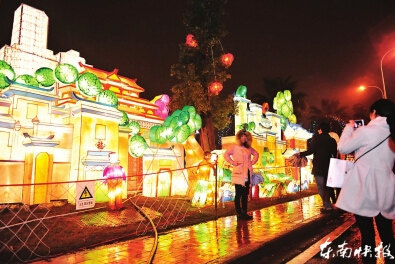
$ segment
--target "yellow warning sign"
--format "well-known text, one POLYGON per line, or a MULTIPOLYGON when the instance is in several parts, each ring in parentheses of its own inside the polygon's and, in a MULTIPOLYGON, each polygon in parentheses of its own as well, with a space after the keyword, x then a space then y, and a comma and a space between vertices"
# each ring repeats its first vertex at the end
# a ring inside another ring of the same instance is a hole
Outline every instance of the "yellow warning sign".
POLYGON ((93 198, 93 197, 89 191, 86 185, 82 193, 81 194, 81 195, 79 199, 88 199, 93 198))

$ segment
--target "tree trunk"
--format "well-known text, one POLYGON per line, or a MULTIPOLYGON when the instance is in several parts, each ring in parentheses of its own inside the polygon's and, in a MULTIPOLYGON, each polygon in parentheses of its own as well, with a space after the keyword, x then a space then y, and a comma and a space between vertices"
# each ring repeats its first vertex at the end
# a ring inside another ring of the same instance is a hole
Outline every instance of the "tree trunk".
POLYGON ((211 151, 216 149, 215 138, 214 128, 212 120, 212 116, 206 115, 202 117, 202 126, 200 130, 200 144, 204 152, 205 151, 211 151))

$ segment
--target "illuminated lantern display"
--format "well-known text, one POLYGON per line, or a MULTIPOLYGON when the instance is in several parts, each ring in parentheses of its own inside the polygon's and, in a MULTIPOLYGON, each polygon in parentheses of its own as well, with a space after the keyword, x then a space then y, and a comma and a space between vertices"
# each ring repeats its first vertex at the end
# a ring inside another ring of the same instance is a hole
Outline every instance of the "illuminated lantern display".
MULTIPOLYGON (((92 73, 88 72, 81 74, 78 78, 77 83, 77 87, 80 92, 84 95, 88 97, 90 97, 97 96, 102 90, 102 86, 100 81, 96 75, 92 73)), ((116 98, 115 94, 114 95, 116 98)))
POLYGON ((122 166, 119 166, 116 153, 111 151, 109 154, 109 159, 111 163, 105 168, 103 172, 103 177, 107 179, 105 182, 108 188, 109 208, 111 210, 118 210, 123 207, 122 200, 122 180, 126 180, 126 175, 124 170, 122 166))
POLYGON ((39 85, 38 81, 32 76, 27 74, 23 74, 25 75, 21 75, 16 78, 15 82, 22 84, 28 85, 30 86, 34 86, 38 87, 39 85))
POLYGON ((135 135, 129 138, 129 154, 133 157, 138 158, 143 156, 144 152, 147 148, 148 146, 145 140, 142 136, 138 135, 135 135))
POLYGON ((41 86, 46 87, 52 86, 55 82, 56 81, 54 75, 54 73, 52 69, 47 67, 43 67, 36 70, 35 75, 36 80, 38 81, 41 86))
POLYGON ((12 81, 14 81, 16 76, 14 69, 6 62, 2 60, 0 60, 0 89, 3 89, 9 86, 10 84, 7 78, 12 81))
POLYGON ((291 100, 291 93, 288 89, 283 92, 279 91, 273 101, 273 107, 276 111, 277 109, 277 114, 278 114, 285 118, 281 118, 280 122, 282 130, 285 130, 286 124, 286 119, 287 119, 292 123, 296 123, 296 117, 293 113, 293 104, 291 100))
POLYGON ((194 35, 190 34, 188 34, 186 38, 186 45, 187 45, 191 47, 197 47, 197 42, 194 37, 194 35))
POLYGON ((265 114, 266 114, 266 113, 269 109, 269 104, 266 102, 262 104, 262 113, 265 114))
POLYGON ((228 53, 221 56, 221 61, 224 66, 227 67, 231 66, 232 62, 233 64, 234 56, 230 53, 228 53))
POLYGON ((240 85, 236 91, 236 96, 237 96, 241 97, 246 98, 247 92, 247 87, 243 85, 240 85))
POLYGON ((170 100, 169 96, 165 94, 158 96, 156 96, 151 102, 158 106, 158 108, 159 109, 155 110, 155 114, 164 119, 167 117, 168 117, 169 109, 168 104, 170 100))
POLYGON ((56 79, 60 82, 66 84, 70 84, 76 82, 76 81, 78 77, 78 71, 73 65, 65 63, 63 63, 58 65, 57 65, 54 72, 56 79))
POLYGON ((220 94, 219 93, 223 88, 222 84, 220 82, 214 81, 216 82, 212 82, 209 87, 210 92, 216 95, 220 94))
POLYGON ((122 113, 122 117, 120 118, 119 125, 122 126, 127 126, 129 123, 129 118, 126 112, 125 112, 121 110, 118 110, 122 113))
POLYGON ((103 104, 114 107, 118 105, 118 99, 116 95, 113 91, 109 90, 101 90, 97 96, 96 101, 103 104))
POLYGON ((133 136, 138 134, 140 131, 140 124, 136 121, 131 121, 128 126, 129 129, 131 129, 130 135, 133 137, 133 136))

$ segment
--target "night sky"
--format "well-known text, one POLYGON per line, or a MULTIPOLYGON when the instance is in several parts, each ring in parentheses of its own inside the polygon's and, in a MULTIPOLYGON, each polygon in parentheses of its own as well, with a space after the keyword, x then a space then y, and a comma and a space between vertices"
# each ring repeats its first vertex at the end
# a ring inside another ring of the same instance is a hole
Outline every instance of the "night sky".
MULTIPOLYGON (((380 90, 369 88, 363 92, 356 90, 359 85, 383 86, 380 68, 380 60, 387 51, 395 47, 395 0, 389 0, 233 0, 229 0, 226 6, 227 14, 225 20, 229 34, 221 41, 225 51, 233 54, 235 59, 228 72, 233 78, 224 83, 223 95, 234 93, 239 85, 247 85, 249 98, 255 93, 264 94, 263 85, 263 78, 285 77, 292 76, 292 80, 298 81, 297 91, 305 91, 308 95, 307 99, 308 104, 320 107, 320 101, 324 98, 341 100, 342 104, 351 108, 353 104, 361 102, 368 108, 373 101, 381 97, 380 90)), ((138 1, 132 0, 96 1, 72 0, 25 0, 24 3, 45 12, 49 18, 49 31, 48 48, 56 53, 73 49, 80 52, 80 56, 86 59, 86 63, 107 71, 117 68, 120 75, 131 78, 137 78, 137 83, 146 90, 140 97, 152 100, 156 95, 166 93, 171 95, 170 87, 177 83, 176 79, 170 76, 170 66, 178 61, 179 44, 184 43, 187 33, 182 21, 182 16, 187 7, 185 0, 150 0, 138 1)), ((0 0, 0 46, 10 44, 14 12, 22 1, 12 0, 0 0)), ((395 100, 395 50, 385 57, 383 65, 385 81, 388 98, 395 100)))

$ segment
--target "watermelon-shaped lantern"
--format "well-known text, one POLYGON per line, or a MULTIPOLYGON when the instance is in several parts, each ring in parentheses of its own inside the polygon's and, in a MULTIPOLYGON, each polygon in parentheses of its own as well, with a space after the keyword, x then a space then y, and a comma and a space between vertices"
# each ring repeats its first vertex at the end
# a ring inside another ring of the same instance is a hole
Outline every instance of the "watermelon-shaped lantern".
POLYGON ((70 84, 76 82, 76 81, 78 77, 78 71, 73 65, 65 63, 64 63, 57 65, 54 72, 55 74, 56 79, 60 82, 66 84, 70 84))
POLYGON ((102 85, 100 81, 96 75, 92 73, 88 72, 82 74, 78 77, 77 86, 77 87, 81 93, 88 97, 90 97, 97 96, 102 89, 102 85))
POLYGON ((147 148, 148 146, 145 140, 142 136, 138 135, 135 135, 129 139, 129 154, 133 157, 138 158, 143 156, 144 152, 147 148))
POLYGON ((115 107, 116 106, 118 105, 118 99, 116 95, 113 91, 109 90, 102 90, 104 91, 100 91, 96 99, 98 103, 99 101, 100 103, 115 107))
POLYGON ((23 74, 25 75, 21 75, 16 78, 15 82, 22 84, 28 85, 30 86, 34 86, 38 87, 39 85, 38 81, 32 76, 27 74, 23 74))
POLYGON ((120 119, 119 124, 120 126, 124 126, 128 125, 129 121, 129 117, 128 117, 127 113, 121 110, 118 110, 122 113, 122 117, 120 119))
POLYGON ((0 60, 0 89, 3 89, 9 86, 10 84, 7 78, 12 81, 14 81, 16 76, 14 69, 6 62, 2 60, 0 60))
POLYGON ((46 87, 52 86, 55 83, 56 79, 55 81, 54 71, 50 68, 46 67, 42 67, 35 71, 35 77, 41 86, 46 87))
POLYGON ((140 131, 140 124, 136 121, 131 121, 128 126, 129 129, 131 129, 130 135, 133 136, 139 133, 140 131))

